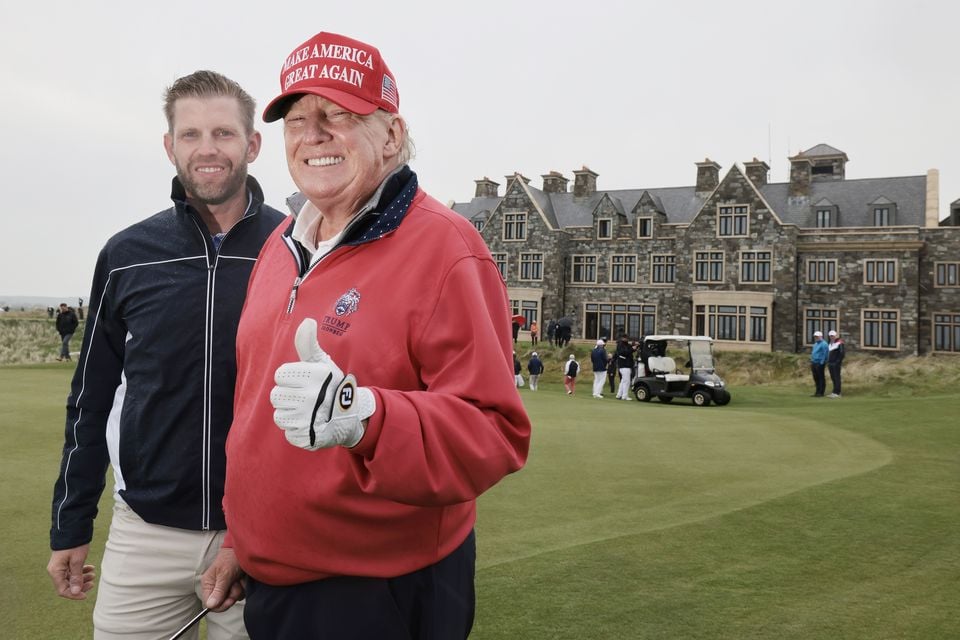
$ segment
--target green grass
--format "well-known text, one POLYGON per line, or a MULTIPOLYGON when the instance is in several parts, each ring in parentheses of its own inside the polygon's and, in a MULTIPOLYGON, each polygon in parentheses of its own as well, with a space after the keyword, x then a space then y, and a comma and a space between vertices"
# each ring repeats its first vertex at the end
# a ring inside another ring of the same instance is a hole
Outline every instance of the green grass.
MULTIPOLYGON (((481 497, 479 508, 476 639, 774 638, 778 639, 941 639, 960 637, 960 457, 960 396, 938 391, 902 395, 879 383, 875 393, 851 380, 851 395, 840 400, 808 398, 810 384, 805 378, 792 385, 734 387, 730 406, 697 408, 677 400, 671 405, 591 399, 586 377, 574 397, 566 396, 557 382, 547 381, 538 392, 521 391, 535 425, 528 466, 481 497)), ((8 637, 39 639, 90 638, 90 604, 57 599, 45 574, 50 494, 60 455, 67 368, 40 365, 0 368, 0 445, 3 449, 0 514, 5 529, 0 597, 8 637)), ((95 546, 98 557, 107 523, 100 521, 95 546)))

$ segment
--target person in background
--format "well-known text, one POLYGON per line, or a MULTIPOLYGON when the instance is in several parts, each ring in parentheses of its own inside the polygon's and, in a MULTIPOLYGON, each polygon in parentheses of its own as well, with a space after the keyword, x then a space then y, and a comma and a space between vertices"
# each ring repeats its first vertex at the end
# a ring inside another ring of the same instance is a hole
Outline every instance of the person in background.
POLYGON ((604 347, 605 343, 602 339, 598 339, 594 348, 591 352, 591 360, 594 377, 592 393, 592 398, 603 399, 602 393, 606 377, 607 363, 607 353, 604 347))
POLYGON ((556 330, 557 326, 556 321, 550 320, 547 325, 547 332, 548 344, 555 345, 556 330))
POLYGON ((70 342, 78 326, 79 322, 78 317, 74 310, 65 303, 60 303, 56 319, 56 328, 61 340, 59 356, 57 358, 58 361, 71 361, 70 342))
POLYGON ((424 192, 409 164, 414 149, 399 109, 399 86, 377 47, 345 36, 321 32, 296 47, 282 60, 279 95, 264 109, 265 122, 282 121, 288 170, 300 191, 292 216, 265 244, 251 279, 237 337, 237 398, 227 451, 226 511, 228 532, 225 548, 203 579, 221 592, 246 573, 245 622, 253 640, 372 639, 456 640, 469 636, 475 612, 476 498, 527 461, 531 424, 511 374, 511 309, 505 282, 480 234, 470 222, 424 192))
MULTIPOLYGON (((246 171, 260 151, 261 136, 254 128, 255 101, 235 82, 213 71, 198 71, 175 81, 166 91, 164 107, 168 128, 162 143, 177 173, 172 183, 173 206, 117 233, 104 245, 97 262, 82 349, 69 396, 61 467, 54 491, 50 537, 52 552, 47 568, 58 596, 82 600, 93 586, 94 568, 86 562, 108 464, 114 469, 114 506, 94 612, 94 639, 140 639, 169 637, 201 609, 199 577, 219 551, 226 526, 222 505, 226 458, 224 445, 233 415, 236 330, 249 276, 263 243, 285 216, 265 205, 260 186, 246 171)), ((244 596, 239 582, 206 603, 215 611, 206 618, 209 640, 245 638, 241 607, 221 612, 244 596)))
POLYGON ((533 352, 528 363, 527 368, 530 377, 529 386, 530 390, 534 391, 538 390, 539 377, 544 372, 544 366, 537 352, 533 352))
POLYGON ((536 321, 532 321, 530 327, 530 332, 531 344, 534 346, 538 343, 538 326, 536 321))
POLYGON ((635 366, 634 359, 634 351, 626 335, 623 335, 618 342, 615 353, 617 363, 617 367, 620 377, 620 384, 617 393, 616 398, 622 400, 633 400, 630 396, 630 385, 633 371, 635 366))
POLYGON ((575 359, 575 354, 570 354, 568 359, 565 363, 563 368, 564 376, 564 385, 568 395, 573 395, 575 392, 576 379, 580 368, 579 362, 575 359))
POLYGON ((617 387, 616 377, 618 372, 617 364, 617 360, 614 354, 608 353, 607 356, 607 367, 606 369, 609 386, 611 393, 616 393, 617 387))
POLYGON ((831 398, 841 398, 841 373, 842 365, 845 355, 845 345, 843 340, 839 336, 837 331, 831 329, 828 333, 829 344, 828 347, 827 366, 832 384, 832 393, 828 396, 831 398))
POLYGON ((515 383, 517 387, 522 387, 524 383, 522 375, 522 366, 520 360, 517 355, 515 351, 513 353, 513 362, 515 379, 515 383))
POLYGON ((825 389, 825 367, 828 356, 828 345, 823 339, 823 334, 819 331, 814 331, 814 343, 811 351, 810 362, 811 371, 815 384, 815 392, 811 397, 824 397, 825 389))

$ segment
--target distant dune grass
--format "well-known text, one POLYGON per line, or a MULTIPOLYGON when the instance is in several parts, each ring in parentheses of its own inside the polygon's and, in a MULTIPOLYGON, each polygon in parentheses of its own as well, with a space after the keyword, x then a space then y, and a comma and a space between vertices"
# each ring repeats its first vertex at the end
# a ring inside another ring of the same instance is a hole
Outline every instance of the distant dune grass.
MULTIPOLYGON (((11 311, 0 315, 0 365, 13 364, 34 364, 48 362, 54 362, 59 354, 60 346, 60 338, 56 328, 55 319, 48 318, 44 311, 33 311, 15 312, 11 311)), ((75 353, 79 351, 85 323, 82 320, 71 342, 71 350, 75 353)))

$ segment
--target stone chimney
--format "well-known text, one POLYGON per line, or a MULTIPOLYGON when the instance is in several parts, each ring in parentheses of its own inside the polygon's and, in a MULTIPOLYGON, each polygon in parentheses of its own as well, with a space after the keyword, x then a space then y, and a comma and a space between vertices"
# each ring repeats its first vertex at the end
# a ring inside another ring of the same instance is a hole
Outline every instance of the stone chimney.
POLYGON ((927 170, 926 189, 925 226, 929 228, 936 228, 939 224, 939 201, 940 197, 939 190, 939 172, 936 168, 927 170))
POLYGON ((695 191, 698 196, 706 196, 713 192, 719 184, 719 173, 721 166, 707 157, 703 162, 699 162, 695 163, 697 167, 697 179, 695 191))
POLYGON ((523 181, 524 184, 530 184, 530 179, 518 172, 513 173, 515 174, 506 175, 505 178, 508 184, 512 179, 518 178, 523 181))
POLYGON ((476 184, 475 197, 480 198, 488 198, 486 197, 494 198, 498 197, 498 190, 499 184, 486 177, 475 181, 476 184))
POLYGON ((761 161, 754 157, 752 161, 743 163, 747 176, 755 186, 760 187, 765 186, 768 182, 768 176, 770 168, 766 162, 761 161))
POLYGON ((791 165, 788 196, 792 197, 808 197, 810 194, 812 164, 810 160, 799 154, 796 156, 789 158, 791 165))
POLYGON ((597 174, 584 165, 580 170, 574 170, 574 197, 583 197, 593 195, 596 191, 596 184, 597 174))
POLYGON ((559 172, 555 171, 551 171, 547 174, 542 175, 543 181, 543 191, 546 193, 566 193, 567 191, 568 180, 559 172))

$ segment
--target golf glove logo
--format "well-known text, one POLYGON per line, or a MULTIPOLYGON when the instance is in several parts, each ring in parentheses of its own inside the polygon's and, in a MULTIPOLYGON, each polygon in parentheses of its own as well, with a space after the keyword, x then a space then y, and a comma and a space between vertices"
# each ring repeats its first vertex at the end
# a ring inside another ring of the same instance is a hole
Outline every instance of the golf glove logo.
POLYGON ((322 350, 317 340, 317 323, 313 318, 303 319, 296 332, 295 345, 300 362, 285 363, 276 370, 274 387, 269 397, 274 409, 274 421, 291 444, 311 451, 340 445, 353 448, 364 435, 363 421, 374 413, 376 406, 375 396, 371 390, 358 386, 354 375, 345 375, 336 363, 322 350))

